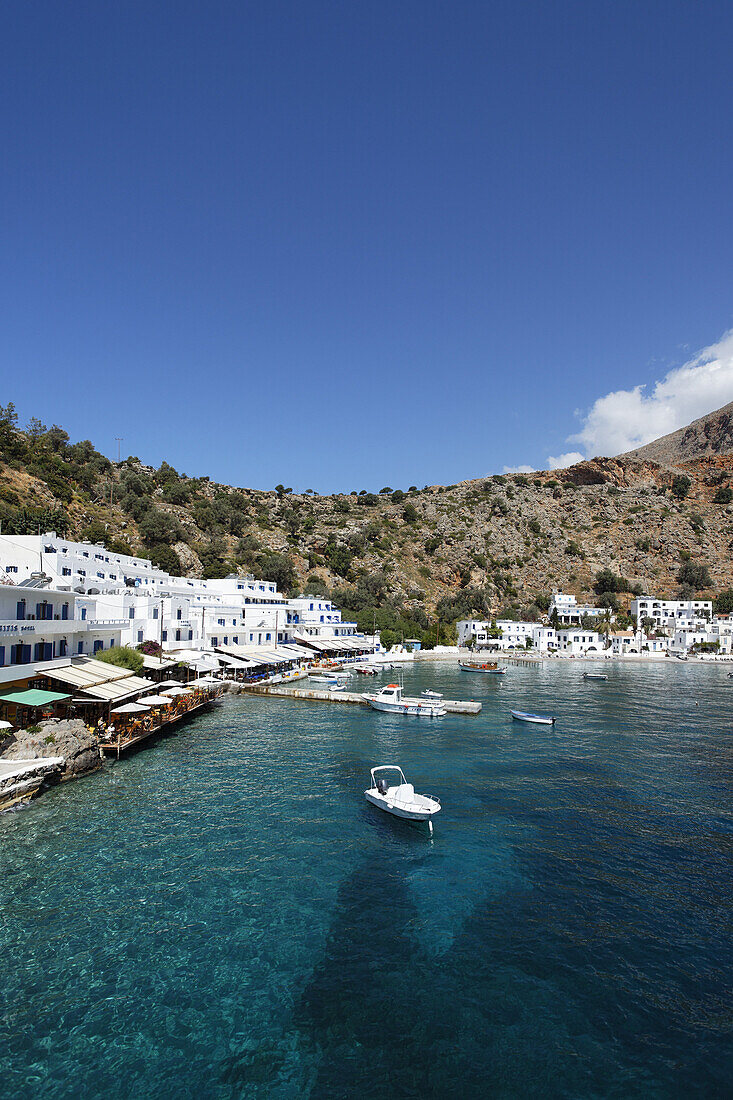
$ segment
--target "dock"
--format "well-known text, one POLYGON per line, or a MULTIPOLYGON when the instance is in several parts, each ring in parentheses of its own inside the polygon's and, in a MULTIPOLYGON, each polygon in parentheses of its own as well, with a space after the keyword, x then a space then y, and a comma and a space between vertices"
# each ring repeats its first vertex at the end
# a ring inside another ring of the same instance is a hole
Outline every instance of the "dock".
MULTIPOLYGON (((284 687, 280 685, 253 684, 244 686, 244 691, 251 694, 281 697, 308 701, 336 703, 351 705, 369 706, 368 701, 359 693, 298 688, 284 687)), ((482 707, 481 702, 472 700, 468 701, 457 701, 444 699, 443 702, 448 713, 472 715, 480 714, 482 707)))
POLYGON ((213 702, 219 696, 210 696, 187 709, 149 727, 139 727, 130 735, 121 737, 111 740, 100 740, 100 748, 104 754, 116 755, 118 761, 121 755, 150 738, 162 732, 172 728, 196 714, 213 702))

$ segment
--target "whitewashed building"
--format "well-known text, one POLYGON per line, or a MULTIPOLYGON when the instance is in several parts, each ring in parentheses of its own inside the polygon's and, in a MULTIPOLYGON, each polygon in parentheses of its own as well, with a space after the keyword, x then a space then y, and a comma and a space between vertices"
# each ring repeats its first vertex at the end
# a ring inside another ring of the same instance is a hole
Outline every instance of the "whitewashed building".
POLYGON ((573 625, 580 624, 581 619, 587 616, 600 619, 607 609, 578 604, 574 594, 554 593, 548 611, 548 618, 552 617, 554 612, 557 611, 559 625, 573 625))
POLYGON ((31 576, 24 585, 0 585, 0 683, 5 684, 30 677, 57 664, 67 664, 71 656, 92 656, 101 650, 120 644, 123 622, 118 618, 82 618, 76 616, 74 593, 54 591, 47 587, 47 580, 31 576))
POLYGON ((326 597, 309 595, 288 599, 287 604, 287 626, 291 629, 296 637, 348 637, 357 634, 357 623, 342 621, 342 613, 326 597))
POLYGON ((557 631, 558 645, 559 651, 570 656, 581 656, 590 652, 602 653, 605 648, 604 638, 601 634, 581 628, 566 628, 557 631))
POLYGON ((656 626, 674 630, 680 627, 692 627, 709 622, 712 618, 712 600, 662 600, 645 596, 632 600, 631 611, 639 624, 645 616, 654 620, 656 626))

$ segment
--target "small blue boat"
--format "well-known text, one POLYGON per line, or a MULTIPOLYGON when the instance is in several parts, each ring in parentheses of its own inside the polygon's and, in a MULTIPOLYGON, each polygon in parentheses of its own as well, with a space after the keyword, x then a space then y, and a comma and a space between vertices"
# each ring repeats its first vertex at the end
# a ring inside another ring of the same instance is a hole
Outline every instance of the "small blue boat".
POLYGON ((555 724, 556 718, 551 716, 546 716, 530 713, 512 710, 511 713, 514 720, 537 724, 550 725, 555 724))

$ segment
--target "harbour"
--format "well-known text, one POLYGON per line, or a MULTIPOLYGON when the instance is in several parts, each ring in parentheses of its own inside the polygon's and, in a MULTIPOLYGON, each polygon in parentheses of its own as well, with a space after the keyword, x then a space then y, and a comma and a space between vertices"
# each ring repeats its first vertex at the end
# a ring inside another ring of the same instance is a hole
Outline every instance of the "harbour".
MULTIPOLYGON (((165 736, 77 783, 60 785, 30 806, 0 816, 0 947, 3 951, 6 999, 0 1065, 9 1096, 40 1089, 52 1098, 144 1092, 208 1096, 376 1095, 375 1082, 389 1066, 394 1088, 432 1095, 535 1094, 541 1080, 545 1095, 716 1095, 726 1091, 725 999, 733 973, 727 925, 730 873, 729 726, 720 719, 731 687, 725 667, 685 664, 613 665, 608 682, 589 692, 574 661, 476 679, 482 711, 470 721, 451 712, 437 723, 377 713, 363 706, 303 706, 301 699, 251 691, 230 695, 165 736), (441 797, 434 831, 392 818, 364 800, 372 766, 398 762, 415 788, 441 797), (546 711, 550 700, 558 720, 553 727, 517 725, 510 710, 546 711)), ((430 686, 453 698, 466 687, 453 662, 417 662, 403 677, 411 696, 430 686)))
MULTIPOLYGON (((330 691, 317 689, 284 687, 280 685, 245 685, 245 691, 250 694, 328 703, 342 703, 347 705, 368 707, 369 703, 362 693, 340 691, 330 691)), ((451 700, 443 699, 443 703, 447 712, 456 714, 475 715, 481 713, 482 705, 480 701, 472 700, 451 700)))

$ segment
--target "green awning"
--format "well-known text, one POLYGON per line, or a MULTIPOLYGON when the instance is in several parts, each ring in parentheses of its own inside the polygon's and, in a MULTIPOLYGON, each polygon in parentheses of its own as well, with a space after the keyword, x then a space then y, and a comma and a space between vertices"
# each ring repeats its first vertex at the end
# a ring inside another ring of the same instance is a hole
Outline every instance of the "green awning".
POLYGON ((26 690, 12 693, 0 696, 0 703, 12 703, 23 706, 36 707, 42 707, 63 700, 67 700, 72 697, 67 694, 37 689, 28 689, 26 690))

